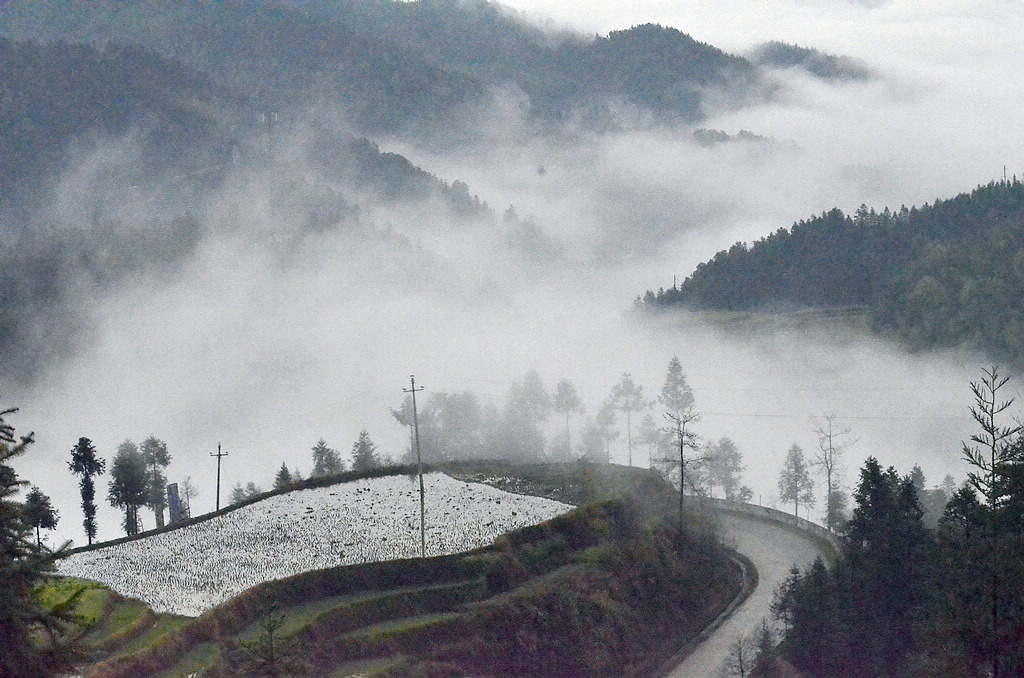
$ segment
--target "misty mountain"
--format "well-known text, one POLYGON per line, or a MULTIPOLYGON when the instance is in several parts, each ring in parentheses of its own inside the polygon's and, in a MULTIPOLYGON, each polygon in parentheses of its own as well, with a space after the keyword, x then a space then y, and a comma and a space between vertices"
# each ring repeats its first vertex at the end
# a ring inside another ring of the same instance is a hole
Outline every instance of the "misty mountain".
POLYGON ((165 174, 184 165, 199 166, 210 161, 209 150, 223 146, 226 138, 218 136, 218 120, 223 112, 239 104, 239 99, 201 74, 142 47, 110 45, 99 47, 61 43, 41 44, 0 39, 0 127, 6 131, 0 137, 0 184, 4 189, 1 201, 9 203, 18 186, 25 188, 64 168, 69 144, 75 139, 84 147, 100 139, 115 139, 131 131, 141 132, 136 141, 144 148, 144 161, 135 165, 136 176, 122 177, 125 183, 136 181, 148 174, 165 174))
POLYGON ((121 2, 8 3, 0 8, 0 34, 25 40, 62 40, 99 44, 109 41, 143 44, 275 109, 301 109, 315 102, 341 103, 362 132, 407 130, 435 125, 460 106, 482 102, 487 91, 512 87, 526 94, 531 112, 546 118, 562 118, 577 110, 598 112, 597 123, 608 124, 608 108, 624 103, 646 109, 662 120, 697 120, 705 114, 707 93, 729 93, 736 101, 758 91, 758 70, 749 62, 697 41, 675 29, 648 24, 596 37, 567 34, 550 35, 521 21, 508 10, 492 3, 435 1, 406 3, 377 0, 325 3, 260 2, 237 4, 132 3, 129 10, 121 2))
POLYGON ((838 56, 825 53, 818 50, 776 41, 772 41, 758 46, 750 53, 750 60, 757 65, 771 69, 781 69, 800 68, 819 78, 836 81, 849 80, 865 80, 873 77, 872 71, 864 64, 847 56, 838 56))
POLYGON ((875 211, 863 206, 851 217, 836 209, 775 232, 750 245, 739 242, 700 265, 678 287, 646 293, 639 303, 651 309, 678 306, 696 309, 771 310, 807 307, 866 307, 877 330, 898 336, 912 348, 968 347, 1020 366, 1024 361, 1024 184, 1015 178, 979 187, 971 193, 909 209, 875 211))

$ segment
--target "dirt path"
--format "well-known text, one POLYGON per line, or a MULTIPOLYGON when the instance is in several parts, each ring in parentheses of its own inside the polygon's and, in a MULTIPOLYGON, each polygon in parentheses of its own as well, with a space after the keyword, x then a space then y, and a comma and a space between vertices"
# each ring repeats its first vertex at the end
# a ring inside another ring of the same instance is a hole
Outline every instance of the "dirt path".
POLYGON ((798 532, 776 525, 731 514, 723 514, 721 520, 723 532, 727 540, 735 540, 737 551, 746 556, 753 562, 759 573, 758 586, 746 601, 704 642, 673 671, 668 674, 669 678, 713 678, 719 676, 732 644, 737 637, 750 635, 760 628, 762 618, 772 619, 770 609, 775 589, 788 575, 793 563, 804 570, 820 553, 818 546, 808 538, 802 537, 798 532))

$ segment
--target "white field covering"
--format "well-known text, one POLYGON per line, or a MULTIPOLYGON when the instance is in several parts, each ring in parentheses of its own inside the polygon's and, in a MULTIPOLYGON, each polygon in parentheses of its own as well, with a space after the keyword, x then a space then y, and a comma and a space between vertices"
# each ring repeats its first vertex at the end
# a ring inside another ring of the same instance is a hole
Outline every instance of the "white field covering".
MULTIPOLYGON (((69 556, 56 564, 60 574, 99 581, 122 595, 143 600, 157 612, 196 616, 261 582, 322 568, 419 556, 420 551, 418 482, 406 476, 390 476, 298 491, 276 496, 197 524, 131 542, 69 556)), ((439 472, 425 475, 427 556, 450 554, 488 545, 503 533, 571 511, 570 505, 543 498, 511 494, 486 485, 459 481, 439 472)))

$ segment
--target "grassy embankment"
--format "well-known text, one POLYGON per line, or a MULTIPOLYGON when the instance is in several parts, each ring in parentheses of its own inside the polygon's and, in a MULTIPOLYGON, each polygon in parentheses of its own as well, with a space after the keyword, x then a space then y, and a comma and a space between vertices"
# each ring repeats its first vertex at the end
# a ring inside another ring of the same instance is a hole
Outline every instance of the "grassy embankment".
POLYGON ((116 621, 113 611, 133 603, 118 600, 86 634, 121 639, 92 645, 106 658, 86 668, 85 675, 100 678, 139 676, 239 675, 266 644, 271 619, 278 662, 297 660, 328 676, 494 676, 517 675, 573 676, 645 676, 715 617, 740 590, 739 575, 706 523, 694 516, 682 538, 661 517, 673 506, 673 491, 655 474, 644 470, 580 464, 522 466, 488 463, 460 465, 444 469, 464 479, 487 481, 511 491, 542 495, 577 504, 578 509, 542 524, 504 535, 492 546, 463 554, 357 565, 311 572, 259 585, 196 619, 154 617, 147 609, 131 620, 127 606, 116 621))

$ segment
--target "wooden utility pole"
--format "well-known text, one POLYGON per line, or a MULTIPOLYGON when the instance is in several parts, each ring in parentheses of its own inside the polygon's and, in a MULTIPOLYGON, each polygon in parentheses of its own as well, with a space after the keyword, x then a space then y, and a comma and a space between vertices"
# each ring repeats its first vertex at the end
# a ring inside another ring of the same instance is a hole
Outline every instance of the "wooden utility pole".
POLYGON ((217 458, 217 469, 216 492, 216 510, 219 511, 220 505, 220 490, 221 468, 221 458, 229 455, 225 452, 222 452, 220 443, 218 443, 218 449, 216 454, 212 453, 209 456, 217 458))
POLYGON ((425 558, 425 496, 422 460, 418 430, 418 420, 416 400, 416 395, 417 391, 423 391, 423 387, 417 388, 415 385, 415 376, 411 375, 411 389, 403 389, 403 393, 410 393, 412 397, 412 402, 414 413, 414 427, 415 445, 417 458, 419 481, 421 524, 421 557, 425 558))

